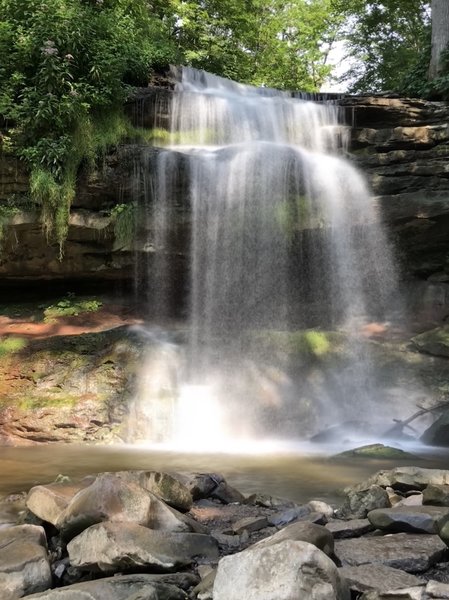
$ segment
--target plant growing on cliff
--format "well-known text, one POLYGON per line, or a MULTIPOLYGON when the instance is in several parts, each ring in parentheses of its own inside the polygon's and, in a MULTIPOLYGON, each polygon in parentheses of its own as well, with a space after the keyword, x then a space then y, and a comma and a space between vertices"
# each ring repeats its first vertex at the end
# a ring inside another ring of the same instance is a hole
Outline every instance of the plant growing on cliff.
POLYGON ((152 11, 146 0, 0 0, 0 114, 10 131, 11 138, 9 149, 26 161, 31 171, 31 191, 35 201, 42 206, 44 226, 49 239, 59 242, 61 251, 68 227, 68 215, 73 197, 78 168, 83 160, 92 161, 103 142, 96 133, 108 112, 116 113, 126 97, 128 85, 146 83, 152 67, 170 62, 174 55, 164 21, 152 11))
POLYGON ((124 248, 129 247, 134 237, 136 216, 135 213, 137 207, 133 204, 117 204, 111 211, 111 219, 114 228, 115 246, 119 248, 124 248))

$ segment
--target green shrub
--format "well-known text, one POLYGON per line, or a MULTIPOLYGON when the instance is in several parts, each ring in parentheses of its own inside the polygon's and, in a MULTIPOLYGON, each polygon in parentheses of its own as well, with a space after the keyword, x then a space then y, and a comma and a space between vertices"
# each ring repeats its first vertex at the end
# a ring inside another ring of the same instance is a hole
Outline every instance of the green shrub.
POLYGON ((102 306, 102 302, 96 299, 91 298, 89 299, 78 299, 72 294, 68 294, 67 296, 56 303, 45 308, 44 311, 44 321, 48 323, 53 322, 60 317, 77 316, 80 314, 88 312, 97 312, 102 306))
POLYGON ((18 352, 27 346, 28 342, 23 338, 14 336, 8 337, 0 338, 0 357, 1 357, 18 352))

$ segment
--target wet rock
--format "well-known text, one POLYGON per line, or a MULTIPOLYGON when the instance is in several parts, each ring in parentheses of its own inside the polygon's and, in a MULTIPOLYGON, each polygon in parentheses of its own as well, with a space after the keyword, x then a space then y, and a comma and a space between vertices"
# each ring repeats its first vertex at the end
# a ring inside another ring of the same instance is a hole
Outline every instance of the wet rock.
POLYGON ((332 458, 355 458, 359 457, 364 458, 415 458, 412 454, 406 452, 400 449, 377 443, 377 444, 366 445, 359 447, 337 454, 332 458))
POLYGON ((257 542, 253 547, 265 547, 280 543, 286 540, 307 542, 312 544, 329 556, 334 554, 334 539, 331 532, 322 526, 311 523, 300 522, 291 524, 274 534, 257 542))
POLYGON ((72 483, 53 483, 45 485, 39 485, 31 488, 26 499, 26 506, 32 513, 44 521, 55 525, 63 512, 76 493, 92 484, 95 477, 86 478, 78 484, 72 483))
POLYGON ((449 508, 432 506, 397 506, 387 509, 377 509, 368 513, 368 519, 374 527, 382 530, 396 533, 399 532, 410 532, 434 534, 438 532, 437 524, 439 520, 446 516, 449 516, 449 508))
POLYGON ((372 485, 360 491, 349 490, 346 495, 346 499, 342 507, 336 511, 336 515, 340 518, 349 519, 364 519, 369 512, 377 508, 386 508, 391 506, 388 494, 385 489, 377 485, 372 485))
MULTIPOLYGON (((449 410, 445 410, 439 417, 429 428, 425 430, 420 439, 425 444, 433 446, 440 446, 449 447, 449 410)), ((448 329, 448 339, 449 337, 449 327, 448 329)))
POLYGON ((211 493, 210 496, 220 501, 225 504, 236 503, 241 503, 245 501, 245 496, 224 481, 221 481, 215 488, 211 493))
POLYGON ((412 343, 416 346, 419 351, 438 356, 449 357, 449 327, 447 324, 446 326, 433 329, 420 334, 411 339, 412 343))
MULTIPOLYGON (((295 506, 275 513, 268 517, 268 521, 269 525, 277 526, 277 527, 286 525, 291 522, 304 519, 309 521, 309 518, 312 514, 312 519, 316 518, 317 513, 313 513, 313 515, 310 507, 306 505, 300 506, 295 505, 295 506)), ((321 514, 319 518, 323 518, 321 514)))
POLYGON ((237 554, 222 558, 219 563, 213 589, 213 600, 286 600, 302 600, 307 597, 315 600, 349 600, 349 594, 345 583, 340 576, 334 563, 322 552, 313 545, 306 542, 285 540, 274 545, 262 546, 257 545, 237 554))
POLYGON ((449 507, 449 485, 440 485, 430 484, 424 489, 423 494, 423 505, 445 506, 449 507))
POLYGON ((51 586, 52 581, 44 528, 33 525, 21 525, 0 530, 0 596, 2 600, 12 600, 26 595, 45 590, 51 586))
POLYGON ((189 565, 196 561, 210 562, 218 560, 218 547, 215 541, 209 536, 199 534, 171 533, 152 530, 133 523, 115 523, 109 522, 95 525, 87 529, 68 544, 67 548, 72 565, 80 569, 106 572, 114 572, 139 568, 161 571, 172 571, 189 565))
POLYGON ((297 506, 293 501, 264 494, 258 493, 257 494, 253 494, 247 497, 244 502, 246 504, 252 504, 256 506, 260 506, 266 508, 294 508, 297 506))
POLYGON ((89 581, 51 590, 30 596, 28 598, 43 600, 188 600, 187 593, 175 585, 168 583, 163 583, 159 576, 147 574, 132 574, 99 579, 94 581, 89 581))
POLYGON ((390 487, 401 492, 406 492, 410 490, 422 490, 430 484, 445 485, 449 484, 449 471, 437 469, 429 469, 411 466, 412 467, 398 467, 391 470, 381 470, 367 480, 355 486, 348 488, 348 492, 365 490, 372 485, 382 486, 383 488, 390 487))
POLYGON ((347 521, 341 520, 333 520, 328 522, 325 526, 332 534, 335 539, 341 539, 359 537, 374 530, 368 519, 356 519, 347 521))
POLYGON ((398 533, 389 535, 338 540, 335 541, 335 554, 340 560, 343 566, 357 566, 365 564, 381 564, 413 573, 421 573, 437 562, 445 555, 445 543, 436 535, 398 533))
POLYGON ((59 518, 56 525, 64 539, 69 540, 90 526, 103 521, 124 522, 131 522, 156 529, 162 529, 173 532, 203 531, 203 528, 192 519, 178 512, 164 504, 160 499, 132 481, 126 481, 120 477, 107 473, 98 476, 93 484, 77 493, 59 518))
POLYGON ((357 592, 362 592, 371 590, 382 591, 388 591, 415 586, 424 585, 424 581, 415 576, 398 569, 396 569, 383 565, 376 565, 370 564, 353 567, 343 567, 339 569, 340 575, 346 579, 351 590, 357 592))

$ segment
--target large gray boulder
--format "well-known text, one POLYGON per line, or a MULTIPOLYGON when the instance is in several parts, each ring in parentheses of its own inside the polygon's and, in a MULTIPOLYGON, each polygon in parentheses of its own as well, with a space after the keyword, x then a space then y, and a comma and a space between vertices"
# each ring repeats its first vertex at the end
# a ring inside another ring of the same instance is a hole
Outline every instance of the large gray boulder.
POLYGON ((409 532, 434 534, 438 533, 438 529, 437 525, 439 520, 449 515, 449 508, 433 506, 397 506, 387 509, 377 509, 368 513, 368 519, 375 528, 390 532, 409 532))
POLYGON ((300 541, 285 540, 274 545, 262 546, 255 545, 240 553, 222 558, 219 563, 213 589, 213 600, 303 600, 307 598, 318 600, 349 600, 349 592, 334 563, 321 551, 311 544, 300 541))
POLYGON ((105 521, 122 522, 131 522, 151 528, 175 532, 203 531, 202 527, 192 519, 167 506, 163 501, 136 483, 111 474, 102 474, 88 487, 77 493, 57 520, 56 525, 64 539, 69 540, 76 536, 89 526, 105 521))
POLYGON ((185 567, 196 561, 206 562, 217 561, 219 557, 217 543, 210 536, 192 533, 174 533, 155 531, 133 523, 124 523, 104 522, 88 528, 70 542, 67 547, 71 565, 80 569, 105 572, 115 572, 125 570, 144 568, 148 570, 163 571, 171 571, 185 567))
POLYGON ((30 599, 49 600, 187 600, 188 596, 185 591, 174 585, 162 582, 156 575, 144 574, 132 574, 100 579, 76 584, 43 592, 29 596, 30 599))
POLYGON ((5 600, 12 600, 36 592, 45 590, 51 586, 52 580, 49 561, 47 552, 45 532, 43 528, 35 525, 21 525, 0 530, 0 599, 5 600))
POLYGON ((446 547, 443 541, 436 535, 398 533, 389 535, 337 540, 335 542, 335 554, 340 560, 343 566, 357 566, 365 564, 381 564, 413 573, 423 572, 443 557, 446 547))

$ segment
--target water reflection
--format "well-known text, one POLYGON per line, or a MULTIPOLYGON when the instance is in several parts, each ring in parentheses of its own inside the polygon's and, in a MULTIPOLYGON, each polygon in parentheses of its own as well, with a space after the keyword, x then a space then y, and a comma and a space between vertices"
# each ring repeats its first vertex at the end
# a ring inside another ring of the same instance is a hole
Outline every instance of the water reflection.
POLYGON ((380 469, 409 464, 432 468, 445 468, 448 464, 447 453, 427 455, 401 461, 384 460, 350 459, 336 461, 322 456, 308 456, 292 452, 244 455, 232 454, 184 454, 176 452, 158 451, 140 448, 119 446, 109 447, 62 445, 53 444, 19 448, 7 447, 1 448, 0 463, 0 493, 4 494, 28 490, 32 485, 53 481, 59 473, 76 479, 96 472, 138 469, 169 471, 210 471, 223 473, 230 483, 245 493, 263 492, 301 502, 315 497, 336 502, 339 490, 348 485, 359 482, 380 469))

